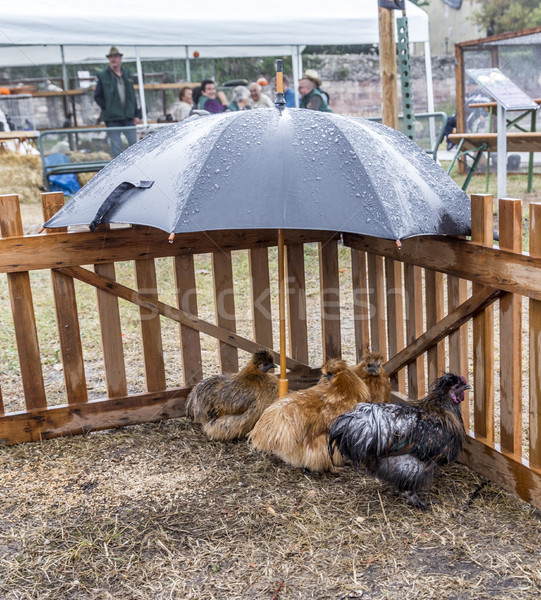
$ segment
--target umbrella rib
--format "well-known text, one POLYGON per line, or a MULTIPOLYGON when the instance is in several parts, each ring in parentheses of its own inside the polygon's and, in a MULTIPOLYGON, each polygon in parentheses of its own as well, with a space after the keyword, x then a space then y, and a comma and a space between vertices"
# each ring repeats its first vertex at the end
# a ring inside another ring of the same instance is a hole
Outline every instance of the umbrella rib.
MULTIPOLYGON (((207 322, 192 314, 164 303, 154 298, 150 299, 139 292, 115 281, 84 268, 76 266, 72 267, 61 267, 53 270, 76 279, 112 294, 117 297, 152 311, 233 346, 251 353, 264 349, 271 353, 277 361, 280 357, 279 353, 247 339, 226 329, 207 322)), ((286 356, 287 367, 293 371, 299 371, 306 372, 311 370, 310 366, 286 356)))

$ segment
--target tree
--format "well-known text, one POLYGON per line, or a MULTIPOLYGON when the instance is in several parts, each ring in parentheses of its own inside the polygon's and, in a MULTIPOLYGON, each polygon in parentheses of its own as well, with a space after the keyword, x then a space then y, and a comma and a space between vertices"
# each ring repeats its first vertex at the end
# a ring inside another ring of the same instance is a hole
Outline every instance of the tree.
POLYGON ((539 0, 475 0, 479 7, 473 14, 472 20, 483 29, 486 29, 488 36, 541 26, 541 8, 539 0))

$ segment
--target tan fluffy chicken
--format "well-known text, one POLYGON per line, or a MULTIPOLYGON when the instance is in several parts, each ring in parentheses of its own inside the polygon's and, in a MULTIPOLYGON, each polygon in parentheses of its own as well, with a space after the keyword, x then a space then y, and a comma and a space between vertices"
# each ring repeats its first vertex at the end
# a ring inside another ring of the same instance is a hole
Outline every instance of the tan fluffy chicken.
MULTIPOLYGON (((334 418, 352 409, 358 402, 368 402, 368 390, 366 384, 341 360, 331 359, 322 368, 323 377, 317 385, 308 389, 294 392, 269 406, 249 434, 249 439, 257 449, 273 453, 289 464, 316 472, 329 470, 333 467, 328 450, 326 437, 329 424, 334 418)), ((339 457, 334 456, 334 466, 342 464, 339 457)))
POLYGON ((265 409, 278 398, 278 382, 276 376, 268 372, 277 367, 272 355, 264 349, 254 354, 248 364, 238 373, 212 376, 198 383, 189 394, 187 402, 186 412, 196 423, 200 423, 204 432, 209 438, 226 441, 246 437, 265 409))
POLYGON ((378 352, 368 352, 360 363, 353 368, 354 372, 366 383, 369 393, 369 398, 368 402, 373 403, 386 403, 390 402, 391 389, 389 376, 383 368, 384 356, 378 352))

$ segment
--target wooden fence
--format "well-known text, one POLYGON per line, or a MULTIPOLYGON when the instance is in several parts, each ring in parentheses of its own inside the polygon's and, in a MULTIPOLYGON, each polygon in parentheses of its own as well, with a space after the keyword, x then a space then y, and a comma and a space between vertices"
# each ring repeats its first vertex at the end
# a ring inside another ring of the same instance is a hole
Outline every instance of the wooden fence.
MULTIPOLYGON (((177 235, 172 245, 162 231, 141 227, 75 232, 55 229, 42 236, 24 236, 17 196, 0 196, 0 273, 6 273, 18 360, 15 367, 2 358, 0 387, 11 389, 6 379, 20 378, 24 410, 5 410, 0 389, 0 443, 11 444, 182 416, 187 393, 202 376, 209 352, 202 349, 202 336, 213 338, 221 371, 228 372, 239 370, 238 350, 252 352, 261 347, 277 347, 273 325, 272 268, 268 250, 276 245, 276 230, 259 230, 177 235), (51 339, 51 322, 46 335, 58 346, 63 380, 61 387, 62 404, 50 405, 42 367, 44 350, 39 341, 44 335, 36 321, 34 304, 41 296, 32 291, 31 272, 50 269, 58 332, 51 339), (95 307, 91 308, 101 340, 105 392, 97 399, 88 392, 96 374, 88 375, 77 288, 82 282, 98 290, 95 307), (138 307, 141 336, 133 342, 133 351, 144 360, 145 391, 133 392, 125 366, 126 349, 119 300, 138 307), (207 252, 211 255, 215 318, 201 318, 202 306, 193 259, 207 252), (248 251, 250 315, 236 313, 232 251, 248 251), (183 380, 177 385, 168 384, 168 363, 162 341, 164 318, 180 324, 177 340, 183 380), (159 300, 156 260, 165 257, 171 260, 176 302, 159 300), (117 281, 115 266, 133 260, 135 285, 130 286, 117 281), (239 318, 250 319, 252 335, 238 335, 236 325, 239 318)), ((344 356, 356 362, 369 347, 385 353, 395 398, 424 396, 429 383, 447 369, 468 376, 475 389, 462 409, 469 435, 461 460, 483 475, 541 509, 541 204, 529 205, 529 254, 522 251, 523 235, 522 201, 510 199, 499 200, 499 247, 493 246, 493 196, 472 196, 472 242, 457 238, 423 237, 404 240, 400 249, 393 241, 359 235, 297 230, 286 232, 288 288, 288 360, 290 388, 308 386, 316 380, 320 364, 309 364, 313 353, 314 291, 308 292, 307 250, 317 243, 317 315, 321 358, 344 356), (350 254, 347 267, 342 269, 344 253, 350 254), (351 329, 351 342, 343 332, 351 329)), ((42 194, 45 219, 63 204, 62 194, 42 194)))

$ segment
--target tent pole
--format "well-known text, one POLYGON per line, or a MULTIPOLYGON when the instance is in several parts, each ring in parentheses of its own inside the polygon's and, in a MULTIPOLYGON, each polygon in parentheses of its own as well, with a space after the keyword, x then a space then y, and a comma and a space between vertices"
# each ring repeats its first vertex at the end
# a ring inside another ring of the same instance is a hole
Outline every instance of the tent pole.
POLYGON ((139 93, 143 124, 146 125, 148 124, 144 87, 143 72, 141 63, 140 50, 139 46, 135 46, 136 54, 136 62, 137 74, 139 85, 139 93))
POLYGON ((186 57, 186 78, 188 82, 191 82, 191 68, 189 54, 189 47, 185 45, 186 57))
POLYGON ((299 46, 291 46, 292 59, 293 79, 293 86, 295 94, 295 105, 298 109, 299 105, 298 93, 299 77, 299 46))
MULTIPOLYGON (((68 78, 66 62, 65 61, 64 46, 60 45, 61 58, 62 64, 62 72, 63 86, 65 92, 69 89, 69 82, 68 78)), ((63 98, 64 115, 65 119, 69 119, 69 113, 68 102, 70 101, 66 95, 64 95, 63 98)), ((75 114, 73 115, 74 121, 76 125, 75 114)))
POLYGON ((392 10, 378 6, 379 16, 379 38, 380 60, 380 68, 382 91, 382 123, 397 130, 398 130, 398 112, 397 79, 396 48, 394 26, 394 14, 392 10))

